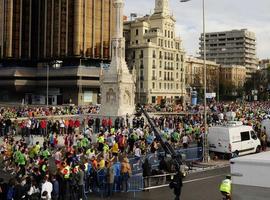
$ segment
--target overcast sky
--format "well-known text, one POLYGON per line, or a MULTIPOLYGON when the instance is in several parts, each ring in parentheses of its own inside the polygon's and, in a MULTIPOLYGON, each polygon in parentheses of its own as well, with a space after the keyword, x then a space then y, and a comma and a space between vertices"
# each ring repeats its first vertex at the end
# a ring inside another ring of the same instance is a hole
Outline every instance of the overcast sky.
MULTIPOLYGON (((248 28, 247 29, 256 33, 257 40, 257 55, 260 59, 265 58, 270 58, 270 0, 205 0, 206 8, 206 32, 222 31, 227 30, 248 28)), ((179 3, 179 0, 170 0, 170 9, 176 18, 176 34, 182 38, 183 42, 183 46, 189 55, 195 55, 198 51, 199 36, 202 31, 202 0, 193 0, 183 3, 179 3)), ((128 16, 133 12, 144 15, 154 11, 155 0, 126 0, 125 13, 128 16)))

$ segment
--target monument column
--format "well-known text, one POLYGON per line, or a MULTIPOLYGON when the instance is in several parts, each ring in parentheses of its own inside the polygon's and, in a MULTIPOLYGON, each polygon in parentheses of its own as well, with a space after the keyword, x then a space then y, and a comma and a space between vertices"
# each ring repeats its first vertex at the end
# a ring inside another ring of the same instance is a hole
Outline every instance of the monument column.
POLYGON ((114 0, 113 4, 115 11, 115 19, 116 27, 113 35, 112 42, 112 58, 111 63, 109 69, 103 71, 101 77, 101 109, 100 113, 103 115, 116 117, 117 116, 124 116, 128 113, 130 115, 134 113, 135 109, 135 78, 129 71, 127 65, 125 61, 125 40, 123 36, 123 14, 124 0, 114 0))

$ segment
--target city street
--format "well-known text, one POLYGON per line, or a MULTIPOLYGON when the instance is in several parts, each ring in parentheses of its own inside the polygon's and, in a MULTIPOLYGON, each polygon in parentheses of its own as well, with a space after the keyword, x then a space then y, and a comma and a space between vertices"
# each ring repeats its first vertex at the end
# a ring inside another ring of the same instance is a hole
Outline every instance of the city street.
MULTIPOLYGON (((184 184, 182 192, 181 200, 217 200, 222 199, 218 188, 221 182, 229 172, 229 167, 225 167, 223 168, 215 169, 203 172, 191 174, 184 180, 184 184)), ((126 193, 116 194, 113 199, 122 200, 134 199, 139 200, 169 200, 174 199, 173 191, 168 186, 163 188, 154 189, 147 192, 141 192, 134 194, 135 193, 124 194, 126 193)), ((88 198, 96 200, 101 199, 100 197, 95 197, 91 196, 88 198)))

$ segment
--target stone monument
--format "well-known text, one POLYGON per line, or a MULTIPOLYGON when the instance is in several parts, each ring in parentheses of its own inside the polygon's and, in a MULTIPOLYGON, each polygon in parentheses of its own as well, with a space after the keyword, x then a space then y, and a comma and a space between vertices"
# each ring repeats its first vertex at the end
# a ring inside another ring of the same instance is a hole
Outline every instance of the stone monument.
POLYGON ((135 110, 135 82, 136 78, 135 75, 130 73, 127 66, 125 59, 125 40, 123 36, 123 16, 124 0, 114 0, 113 4, 115 11, 115 22, 116 24, 111 46, 112 50, 112 56, 110 67, 106 70, 102 69, 101 78, 101 107, 100 114, 106 116, 124 116, 127 114, 132 115, 135 110))

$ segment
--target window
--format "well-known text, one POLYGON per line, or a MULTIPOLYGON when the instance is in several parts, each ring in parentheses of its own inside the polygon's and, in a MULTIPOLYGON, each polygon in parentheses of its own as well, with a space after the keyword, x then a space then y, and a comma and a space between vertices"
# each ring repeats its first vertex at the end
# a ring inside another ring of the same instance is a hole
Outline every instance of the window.
POLYGON ((249 131, 245 131, 247 132, 242 132, 240 133, 241 137, 241 141, 246 141, 250 140, 250 136, 249 131))
POLYGON ((153 52, 153 58, 156 58, 156 54, 154 49, 153 52))
POLYGON ((140 88, 143 89, 143 82, 140 82, 140 88))
POLYGON ((142 49, 140 55, 140 58, 143 58, 144 57, 144 53, 142 49))
POLYGON ((152 103, 155 104, 156 102, 156 97, 154 96, 152 96, 152 103))
POLYGON ((138 29, 136 29, 136 35, 138 35, 138 29))
POLYGON ((143 76, 144 75, 143 70, 140 70, 140 76, 143 76))
POLYGON ((162 83, 159 83, 159 89, 162 89, 162 83))
POLYGON ((138 44, 138 40, 136 40, 136 44, 138 44))
POLYGON ((152 82, 152 89, 155 89, 155 84, 156 83, 152 82))
POLYGON ((162 72, 160 70, 159 72, 159 76, 161 79, 162 75, 162 72))
POLYGON ((255 132, 253 131, 251 131, 251 138, 255 140, 257 140, 257 136, 255 132))
POLYGON ((140 68, 143 69, 144 68, 143 61, 144 60, 140 60, 140 68))

